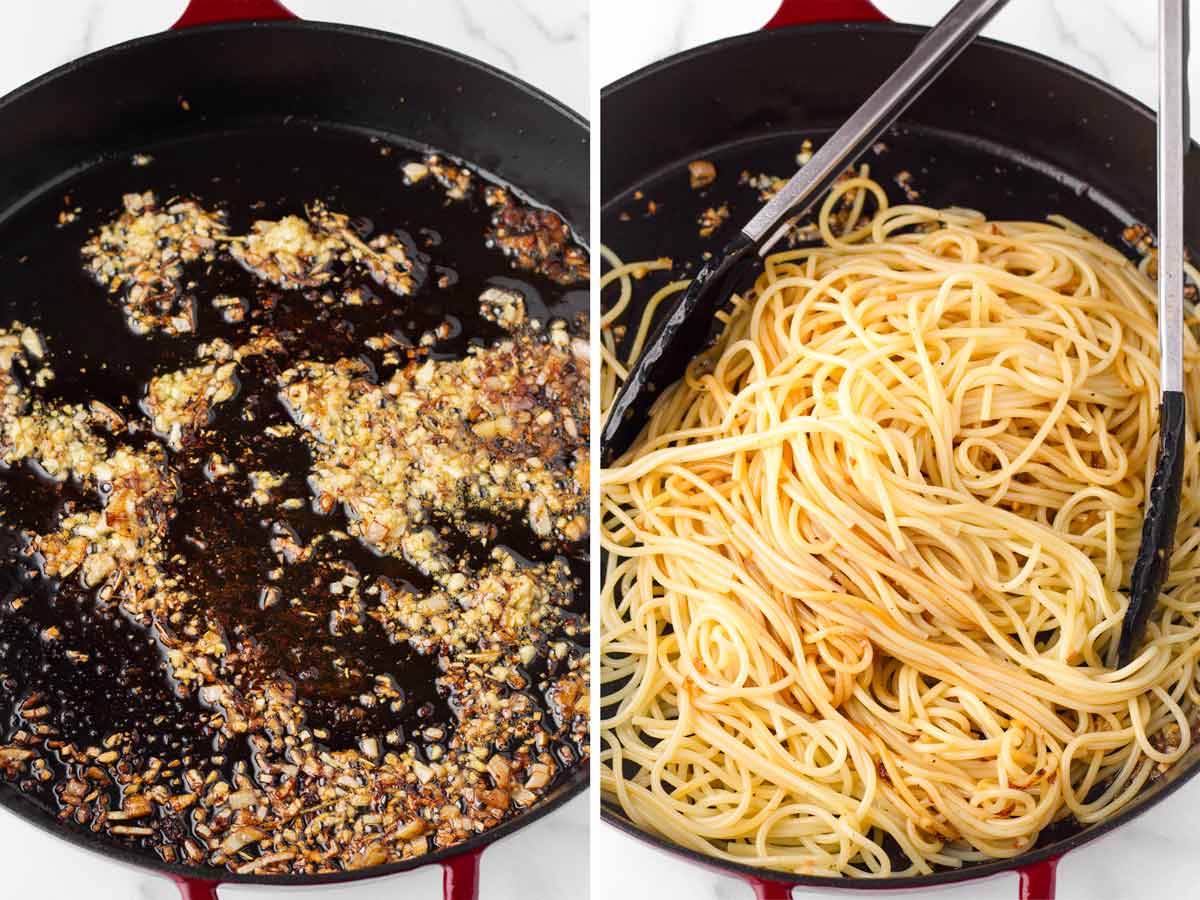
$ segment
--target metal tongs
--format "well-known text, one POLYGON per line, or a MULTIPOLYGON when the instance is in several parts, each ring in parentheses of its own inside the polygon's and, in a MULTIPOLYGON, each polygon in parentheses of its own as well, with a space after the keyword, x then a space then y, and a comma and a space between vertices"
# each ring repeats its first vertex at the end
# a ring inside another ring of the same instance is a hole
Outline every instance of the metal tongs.
POLYGON ((1184 159, 1189 140, 1187 80, 1187 0, 1159 0, 1159 75, 1157 167, 1158 313, 1161 389, 1159 446, 1139 548, 1130 582, 1130 600, 1123 623, 1118 646, 1117 667, 1126 666, 1140 647, 1147 624, 1169 571, 1180 504, 1184 457, 1186 406, 1183 390, 1184 196, 1184 159))
POLYGON ((961 0, 919 42, 912 53, 762 209, 750 221, 732 241, 701 268, 685 293, 671 306, 655 330, 612 405, 602 433, 602 464, 608 465, 628 448, 644 423, 646 413, 661 391, 682 377, 688 364, 706 345, 716 312, 726 303, 736 287, 737 277, 754 255, 766 255, 797 217, 803 214, 866 149, 875 143, 895 120, 971 42, 1008 0, 961 0))

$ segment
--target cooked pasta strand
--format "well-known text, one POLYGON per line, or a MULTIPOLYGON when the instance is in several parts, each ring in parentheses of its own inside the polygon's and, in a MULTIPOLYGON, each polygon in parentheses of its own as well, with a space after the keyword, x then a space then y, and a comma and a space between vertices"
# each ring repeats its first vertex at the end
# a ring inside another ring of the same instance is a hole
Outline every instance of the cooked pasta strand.
MULTIPOLYGON (((749 293, 736 299, 721 336, 655 404, 635 445, 601 475, 605 575, 602 593, 602 788, 637 824, 716 857, 808 874, 881 877, 1021 854, 1048 824, 1068 814, 1087 824, 1114 814, 1191 745, 1200 645, 1200 444, 1197 440, 1200 352, 1191 333, 1186 340, 1189 422, 1182 508, 1172 572, 1141 652, 1124 670, 1112 669, 1155 451, 1159 392, 1154 282, 1120 252, 1066 220, 996 223, 971 210, 887 205, 886 193, 867 177, 840 181, 817 218, 824 245, 773 253, 749 293), (873 217, 835 224, 832 211, 864 197, 878 205, 873 217)), ((605 287, 621 291, 605 320, 604 408, 643 345, 654 306, 687 283, 674 281, 656 293, 622 359, 614 327, 628 317, 633 274, 670 265, 664 261, 624 265, 609 251, 605 287)))

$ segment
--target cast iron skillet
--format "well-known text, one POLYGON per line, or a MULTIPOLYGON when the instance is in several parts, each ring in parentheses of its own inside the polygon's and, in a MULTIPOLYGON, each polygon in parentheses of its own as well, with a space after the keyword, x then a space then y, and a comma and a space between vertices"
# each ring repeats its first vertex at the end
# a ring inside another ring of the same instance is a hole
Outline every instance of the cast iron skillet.
MULTIPOLYGON (((35 242, 35 256, 67 260, 48 278, 76 288, 73 294, 49 289, 40 295, 60 305, 58 309, 20 298, 27 286, 11 258, 0 260, 6 279, 3 301, 32 304, 23 314, 78 334, 86 357, 119 360, 131 338, 83 326, 103 297, 79 279, 80 227, 55 228, 41 213, 74 184, 103 182, 105 196, 90 196, 80 226, 93 225, 94 205, 116 206, 122 193, 168 177, 162 170, 129 168, 130 154, 161 146, 165 160, 180 146, 174 178, 188 158, 199 161, 197 177, 224 176, 210 191, 234 191, 239 172, 262 174, 282 196, 293 178, 301 192, 327 182, 356 197, 404 195, 398 181, 382 182, 376 153, 364 151, 369 138, 433 147, 467 160, 561 213, 585 242, 588 217, 588 129, 582 118, 530 86, 472 59, 415 40, 361 28, 298 21, 274 0, 193 0, 173 30, 109 48, 66 65, 0 99, 0 229, 27 221, 44 223, 35 242), (280 154, 282 171, 271 173, 272 153, 280 154)), ((30 823, 117 861, 154 870, 177 881, 185 899, 215 900, 219 883, 260 882, 282 885, 311 885, 383 876, 428 864, 442 864, 447 900, 471 900, 478 894, 478 857, 484 847, 555 809, 587 787, 587 767, 576 762, 540 804, 465 842, 411 861, 350 872, 312 876, 236 876, 225 871, 166 864, 150 851, 138 851, 100 835, 59 824, 51 812, 8 784, 0 784, 0 803, 30 823)), ((413 318, 439 319, 443 311, 414 304, 413 318)), ((586 302, 586 289, 561 301, 573 311, 586 302)), ((114 363, 109 380, 119 382, 114 363)))
MULTIPOLYGON (((607 87, 602 93, 601 216, 604 242, 626 261, 668 256, 680 263, 718 249, 759 207, 757 191, 738 183, 739 171, 791 176, 803 137, 818 142, 831 133, 911 50, 923 29, 891 23, 866 0, 785 0, 766 30, 712 43, 655 63, 607 87), (704 192, 690 189, 686 163, 702 157, 714 162, 719 176, 704 192), (698 237, 697 215, 724 202, 732 212, 725 226, 708 239, 698 237)), ((1039 218, 1060 211, 1120 247, 1124 225, 1155 222, 1155 119, 1151 110, 1093 78, 1035 53, 989 40, 978 40, 935 82, 885 139, 886 148, 866 156, 875 177, 899 203, 906 200, 895 177, 906 170, 923 203, 974 207, 994 218, 1039 218)), ((761 898, 787 898, 796 885, 853 890, 922 889, 1014 870, 1020 874, 1022 898, 1053 897, 1055 861, 1064 853, 1115 828, 1177 789, 1200 769, 1200 747, 1195 747, 1117 816, 1087 828, 1065 821, 1045 831, 1034 849, 1012 860, 987 862, 925 876, 862 881, 785 874, 719 861, 674 845, 633 825, 616 804, 604 801, 602 818, 632 836, 698 864, 746 878, 761 898)), ((1187 161, 1185 191, 1192 197, 1200 190, 1200 160, 1193 145, 1187 161)), ((647 275, 636 295, 643 305, 657 285, 695 270, 647 275)), ((1200 246, 1200 217, 1188 210, 1187 238, 1200 246)), ((636 321, 642 308, 635 299, 628 321, 636 321)))

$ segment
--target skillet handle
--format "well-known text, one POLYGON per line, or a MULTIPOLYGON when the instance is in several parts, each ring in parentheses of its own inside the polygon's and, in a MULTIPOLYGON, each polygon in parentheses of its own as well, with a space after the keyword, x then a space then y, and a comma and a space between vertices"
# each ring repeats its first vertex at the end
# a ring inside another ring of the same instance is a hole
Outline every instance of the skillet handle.
POLYGON ((482 854, 482 847, 461 853, 442 861, 443 873, 443 900, 478 900, 480 879, 479 874, 480 858, 482 854))
POLYGON ((1044 860, 1026 865, 1018 868, 1019 879, 1019 900, 1055 900, 1056 880, 1056 867, 1060 857, 1051 857, 1044 860))
MULTIPOLYGON (((1056 868, 1059 857, 1052 857, 1018 868, 1019 880, 1019 900, 1055 900, 1056 868)), ((746 880, 754 890, 756 900, 792 900, 792 885, 782 882, 747 875, 746 880)))
POLYGON ((171 875, 172 879, 176 884, 180 892, 181 900, 218 900, 217 888, 221 882, 176 875, 171 875))
POLYGON ((189 0, 188 5, 178 20, 171 27, 171 31, 196 25, 253 20, 291 20, 299 18, 277 0, 189 0))
POLYGON ((792 900, 793 885, 784 882, 753 876, 745 876, 745 880, 749 883, 754 892, 756 900, 792 900))
MULTIPOLYGON (((478 900, 479 890, 479 864, 483 849, 476 849, 459 854, 443 862, 443 900, 478 900)), ((172 879, 180 890, 181 900, 219 900, 217 890, 220 882, 182 876, 172 875, 172 879)))
POLYGON ((890 21, 887 16, 878 10, 870 0, 782 0, 779 9, 763 28, 770 29, 794 25, 836 22, 890 21))

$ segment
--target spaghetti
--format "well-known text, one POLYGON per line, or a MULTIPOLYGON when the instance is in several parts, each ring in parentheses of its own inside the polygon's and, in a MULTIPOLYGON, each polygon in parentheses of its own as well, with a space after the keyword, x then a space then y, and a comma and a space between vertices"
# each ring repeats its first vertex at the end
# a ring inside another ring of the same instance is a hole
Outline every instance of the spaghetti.
MULTIPOLYGON (((1196 430, 1200 375, 1196 338, 1185 338, 1189 429, 1178 539, 1169 579, 1139 655, 1123 670, 1112 669, 1155 451, 1159 389, 1153 280, 1117 250, 1068 221, 992 222, 972 210, 891 205, 877 183, 859 176, 837 184, 817 216, 822 245, 772 254, 748 294, 734 300, 717 343, 658 399, 635 445, 602 474, 602 542, 607 557, 602 600, 602 788, 636 824, 686 847, 728 860, 814 875, 880 877, 1021 854, 1051 822, 1069 815, 1089 824, 1114 814, 1191 745, 1200 651, 1200 463, 1196 430), (832 210, 873 195, 878 211, 833 233, 832 210)), ((610 252, 603 286, 621 291, 603 319, 604 407, 642 346, 654 308, 686 282, 673 282, 654 295, 621 359, 615 330, 631 302, 634 275, 671 265, 667 260, 623 265, 610 252)))

